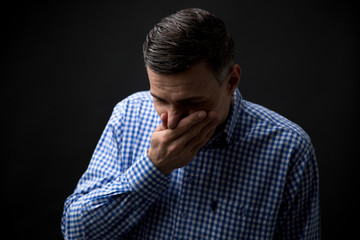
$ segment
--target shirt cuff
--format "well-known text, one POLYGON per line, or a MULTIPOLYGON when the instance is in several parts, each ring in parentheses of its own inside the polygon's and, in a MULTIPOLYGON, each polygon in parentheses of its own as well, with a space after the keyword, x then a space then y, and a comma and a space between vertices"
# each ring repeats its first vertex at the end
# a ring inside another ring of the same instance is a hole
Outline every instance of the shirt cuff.
POLYGON ((147 152, 139 157, 128 170, 126 176, 127 174, 127 180, 132 191, 136 192, 144 198, 150 200, 156 198, 163 192, 168 188, 170 182, 170 178, 161 172, 153 163, 148 156, 147 152))

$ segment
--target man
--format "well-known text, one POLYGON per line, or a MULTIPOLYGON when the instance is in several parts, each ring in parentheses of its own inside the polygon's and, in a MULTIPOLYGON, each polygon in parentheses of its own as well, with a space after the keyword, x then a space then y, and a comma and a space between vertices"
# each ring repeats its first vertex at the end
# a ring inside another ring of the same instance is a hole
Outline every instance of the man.
POLYGON ((123 100, 116 106, 96 148, 88 168, 80 180, 74 193, 66 200, 62 222, 62 231, 66 239, 320 239, 318 172, 314 151, 308 135, 298 126, 281 116, 261 106, 243 100, 237 87, 241 73, 240 67, 234 63, 234 44, 222 20, 201 9, 185 9, 166 17, 153 27, 146 38, 143 48, 146 67, 150 84, 150 91, 136 93, 123 100))

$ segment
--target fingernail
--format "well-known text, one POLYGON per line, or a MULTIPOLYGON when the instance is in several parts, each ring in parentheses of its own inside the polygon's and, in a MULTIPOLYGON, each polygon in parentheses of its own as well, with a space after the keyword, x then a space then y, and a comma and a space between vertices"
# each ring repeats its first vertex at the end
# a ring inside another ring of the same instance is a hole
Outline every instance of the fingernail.
POLYGON ((198 113, 198 118, 201 119, 205 118, 206 114, 206 113, 202 111, 198 113))

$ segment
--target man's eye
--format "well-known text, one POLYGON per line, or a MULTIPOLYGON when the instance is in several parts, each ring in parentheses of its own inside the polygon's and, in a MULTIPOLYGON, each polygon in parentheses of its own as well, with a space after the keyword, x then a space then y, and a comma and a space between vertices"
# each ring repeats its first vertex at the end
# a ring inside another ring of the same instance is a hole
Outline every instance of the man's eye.
POLYGON ((198 106, 202 105, 202 102, 186 102, 183 104, 190 106, 195 106, 193 107, 198 106))
POLYGON ((154 101, 157 103, 164 103, 164 100, 157 98, 154 97, 154 101))

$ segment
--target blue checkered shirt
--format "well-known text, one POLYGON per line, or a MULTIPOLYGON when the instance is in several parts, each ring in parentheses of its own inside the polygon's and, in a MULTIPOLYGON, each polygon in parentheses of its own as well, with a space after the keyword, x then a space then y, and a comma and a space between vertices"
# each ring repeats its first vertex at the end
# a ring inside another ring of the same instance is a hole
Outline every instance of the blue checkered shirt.
POLYGON ((274 112, 253 103, 243 100, 237 89, 227 124, 223 131, 208 141, 188 166, 174 170, 169 177, 159 171, 147 155, 152 134, 160 120, 154 108, 152 98, 148 91, 136 93, 117 104, 96 148, 88 168, 81 178, 73 194, 66 199, 62 221, 62 229, 65 239, 241 239, 320 239, 319 192, 319 179, 314 150, 309 137, 300 127, 274 112))

